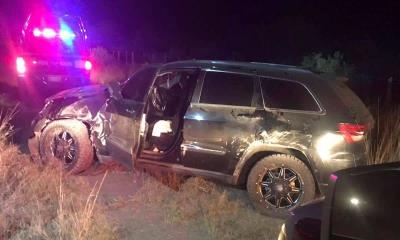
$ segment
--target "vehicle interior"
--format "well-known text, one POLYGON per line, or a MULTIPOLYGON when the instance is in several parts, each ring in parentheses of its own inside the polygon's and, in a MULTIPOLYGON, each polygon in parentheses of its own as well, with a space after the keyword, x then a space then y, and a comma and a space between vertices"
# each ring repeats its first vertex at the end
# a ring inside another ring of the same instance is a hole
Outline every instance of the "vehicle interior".
POLYGON ((187 71, 175 71, 163 73, 157 76, 153 87, 150 92, 146 109, 147 112, 146 119, 147 130, 145 134, 144 153, 148 154, 163 155, 169 150, 180 144, 182 140, 183 117, 189 105, 196 83, 197 76, 198 71, 190 70, 192 71, 185 70, 187 71))

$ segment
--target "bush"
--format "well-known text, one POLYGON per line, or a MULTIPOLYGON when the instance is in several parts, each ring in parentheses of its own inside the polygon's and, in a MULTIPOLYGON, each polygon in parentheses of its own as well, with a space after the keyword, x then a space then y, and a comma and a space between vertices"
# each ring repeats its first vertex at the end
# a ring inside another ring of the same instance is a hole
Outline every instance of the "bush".
POLYGON ((369 164, 377 164, 398 161, 400 161, 400 108, 386 108, 376 110, 375 119, 375 126, 372 132, 369 134, 366 142, 369 156, 369 164))
POLYGON ((345 62, 343 54, 337 51, 330 55, 325 56, 321 53, 313 53, 309 55, 304 57, 301 66, 308 69, 321 73, 323 75, 333 78, 337 78, 341 79, 349 77, 352 71, 351 67, 345 62))

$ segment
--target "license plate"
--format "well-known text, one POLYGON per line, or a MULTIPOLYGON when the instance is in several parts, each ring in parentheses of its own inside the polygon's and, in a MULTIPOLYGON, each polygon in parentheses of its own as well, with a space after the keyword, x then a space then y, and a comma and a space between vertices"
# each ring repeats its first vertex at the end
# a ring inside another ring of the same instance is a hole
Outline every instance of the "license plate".
POLYGON ((62 80, 61 76, 48 76, 48 78, 47 78, 49 82, 60 82, 62 80))

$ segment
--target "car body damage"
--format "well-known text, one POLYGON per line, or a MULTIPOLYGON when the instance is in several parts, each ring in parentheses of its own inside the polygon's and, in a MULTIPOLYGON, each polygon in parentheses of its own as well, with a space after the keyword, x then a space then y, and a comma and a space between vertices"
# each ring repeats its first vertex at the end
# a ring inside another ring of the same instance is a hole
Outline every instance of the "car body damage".
MULTIPOLYGON (((184 157, 187 151, 192 151, 191 155, 186 158, 193 158, 193 152, 200 153, 198 158, 203 158, 201 152, 207 152, 225 157, 229 155, 230 161, 220 168, 227 174, 233 174, 234 182, 238 181, 243 168, 250 168, 254 162, 247 161, 259 152, 289 152, 288 149, 292 149, 302 154, 307 159, 305 152, 311 148, 312 140, 312 135, 305 122, 293 123, 296 119, 289 119, 277 112, 268 112, 257 110, 256 108, 242 109, 227 109, 224 107, 214 107, 215 112, 211 111, 205 113, 199 109, 204 107, 197 107, 193 103, 185 117, 184 142, 182 146, 184 157), (212 121, 205 126, 202 121, 212 121), (230 167, 223 167, 226 165, 230 167)), ((209 166, 215 164, 210 160, 209 166)), ((201 162, 196 156, 196 162, 201 162)), ((202 164, 207 160, 201 160, 202 164)), ((216 165, 216 169, 221 170, 216 165)))
MULTIPOLYGON (((269 64, 203 61, 186 61, 162 65, 146 66, 121 85, 94 86, 64 91, 50 98, 34 123, 34 135, 28 143, 34 159, 48 159, 43 149, 51 148, 50 155, 57 155, 57 144, 51 142, 50 133, 58 141, 61 136, 69 136, 71 120, 83 123, 87 129, 87 136, 99 162, 117 161, 130 168, 161 168, 185 175, 193 175, 216 179, 238 186, 246 187, 255 206, 268 214, 280 215, 306 201, 312 199, 316 192, 323 193, 331 171, 366 164, 364 135, 373 124, 373 120, 366 108, 346 86, 326 82, 311 72, 289 66, 269 64), (48 140, 44 144, 42 138, 48 140), (59 126, 53 123, 59 121, 59 126)), ((73 161, 80 162, 79 155, 73 146, 71 156, 77 156, 73 161)), ((87 143, 81 137, 75 140, 80 146, 87 143)), ((82 164, 89 163, 87 159, 82 164)))
MULTIPOLYGON (((126 131, 130 126, 132 121, 130 117, 125 117, 125 122, 112 113, 118 110, 113 104, 113 101, 109 99, 110 95, 106 87, 102 86, 91 86, 88 87, 73 89, 62 92, 48 99, 47 103, 35 121, 34 136, 29 141, 30 149, 36 149, 32 146, 38 146, 40 136, 42 132, 50 122, 65 119, 74 119, 82 122, 87 126, 93 146, 96 151, 96 155, 99 160, 105 161, 109 160, 110 153, 108 152, 107 139, 111 136, 113 136, 112 132, 123 133, 122 136, 129 140, 129 135, 133 131, 126 131)), ((31 155, 37 160, 40 160, 40 153, 36 152, 31 155)), ((124 156, 131 154, 131 149, 124 149, 128 152, 124 156)), ((131 116, 136 114, 132 111, 131 116)), ((129 160, 125 159, 128 164, 129 160)))

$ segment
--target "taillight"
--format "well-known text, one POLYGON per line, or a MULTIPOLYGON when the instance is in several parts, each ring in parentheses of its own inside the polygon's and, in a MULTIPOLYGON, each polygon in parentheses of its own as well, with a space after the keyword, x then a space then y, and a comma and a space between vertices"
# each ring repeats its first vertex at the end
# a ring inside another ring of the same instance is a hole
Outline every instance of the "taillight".
POLYGON ((92 68, 92 63, 88 60, 86 60, 84 64, 85 69, 88 71, 90 71, 92 68))
POLYGON ((26 73, 26 65, 25 60, 21 57, 17 57, 16 60, 16 69, 19 74, 23 74, 26 73))
POLYGON ((360 124, 340 123, 338 127, 340 132, 343 136, 347 143, 352 143, 357 142, 362 140, 365 134, 366 129, 367 131, 367 126, 365 125, 360 124))

